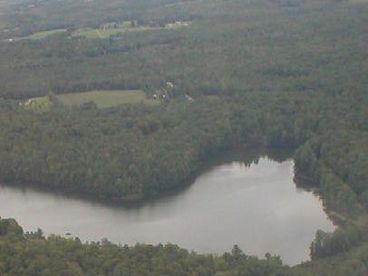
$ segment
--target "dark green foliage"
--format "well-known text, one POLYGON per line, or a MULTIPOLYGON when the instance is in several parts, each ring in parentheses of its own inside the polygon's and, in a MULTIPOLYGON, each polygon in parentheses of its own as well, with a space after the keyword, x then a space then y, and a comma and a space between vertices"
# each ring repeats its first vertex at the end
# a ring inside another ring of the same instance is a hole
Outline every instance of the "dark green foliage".
MULTIPOLYGON (((227 253, 222 256, 202 255, 191 253, 174 245, 138 245, 131 247, 114 245, 105 240, 100 243, 83 244, 77 239, 67 239, 55 236, 45 238, 37 234, 28 234, 24 236, 20 227, 12 220, 13 227, 8 229, 7 235, 0 234, 0 275, 7 275, 74 275, 155 275, 246 275, 263 276, 272 275, 277 276, 292 275, 287 266, 283 266, 279 258, 267 255, 266 259, 262 260, 244 255, 240 249, 235 246, 232 253, 227 253), (14 235, 18 238, 10 238, 14 235)), ((10 221, 0 220, 1 227, 10 221)))
MULTIPOLYGON (((43 237, 41 232, 23 234, 22 230, 15 221, 0 219, 0 228, 6 227, 8 232, 0 234, 0 274, 5 276, 12 275, 117 275, 211 275, 277 276, 342 275, 365 275, 367 269, 368 253, 368 248, 366 243, 353 249, 348 254, 313 261, 293 268, 283 265, 280 258, 266 254, 265 259, 260 259, 246 255, 235 245, 231 252, 221 256, 205 255, 200 255, 180 248, 174 245, 159 245, 155 246, 138 244, 132 247, 115 245, 105 240, 101 242, 83 244, 77 239, 67 239, 56 236, 43 237)), ((321 232, 317 241, 324 239, 329 239, 330 248, 338 246, 345 246, 343 242, 336 243, 338 239, 349 242, 347 239, 341 239, 339 235, 335 237, 321 232)))
POLYGON ((291 94, 275 93, 268 96, 268 104, 263 104, 261 95, 246 94, 236 98, 207 96, 198 98, 192 103, 181 100, 174 100, 164 107, 149 107, 142 105, 121 107, 104 110, 79 108, 58 108, 48 113, 39 114, 25 111, 18 107, 10 107, 0 110, 1 134, 0 146, 2 156, 7 157, 1 159, 0 176, 7 182, 26 182, 50 189, 56 189, 115 201, 154 195, 184 185, 196 174, 211 157, 233 146, 241 144, 277 147, 296 146, 301 143, 294 138, 294 126, 301 114, 295 107, 295 101, 304 99, 304 95, 291 98, 291 94), (283 107, 278 105, 283 101, 283 107))
POLYGON ((338 229, 333 233, 326 233, 320 230, 316 232, 316 237, 311 246, 311 252, 312 260, 322 257, 334 255, 337 253, 348 251, 352 247, 357 245, 361 238, 358 229, 351 227, 347 229, 338 229))

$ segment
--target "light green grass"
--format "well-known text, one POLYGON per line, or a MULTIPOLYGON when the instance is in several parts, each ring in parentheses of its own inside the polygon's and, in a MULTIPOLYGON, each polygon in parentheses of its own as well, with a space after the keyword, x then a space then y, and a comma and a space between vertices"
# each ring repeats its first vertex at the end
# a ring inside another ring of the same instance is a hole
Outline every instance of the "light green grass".
POLYGON ((34 33, 28 36, 24 37, 24 39, 33 39, 37 40, 39 39, 43 39, 49 36, 54 34, 66 32, 66 29, 54 29, 56 30, 43 31, 34 33))
POLYGON ((116 91, 103 90, 99 91, 93 91, 77 93, 65 94, 57 96, 65 105, 80 105, 84 103, 92 101, 96 104, 98 108, 105 108, 114 106, 122 104, 131 104, 138 103, 142 102, 146 104, 157 104, 157 101, 152 100, 147 98, 145 93, 141 90, 128 90, 116 91))
MULTIPOLYGON (((111 36, 118 35, 129 32, 138 32, 159 30, 168 29, 176 29, 188 26, 192 23, 188 22, 184 22, 180 24, 174 23, 168 24, 164 27, 139 26, 133 27, 130 25, 130 21, 127 21, 120 24, 120 27, 116 28, 109 28, 103 29, 99 28, 93 29, 95 28, 82 28, 75 31, 70 35, 73 37, 84 37, 93 39, 98 38, 102 39, 107 38, 111 36)), ((31 39, 35 40, 44 39, 53 34, 62 33, 67 31, 67 29, 55 29, 53 30, 43 31, 34 33, 28 36, 22 37, 16 39, 31 39)))
POLYGON ((136 32, 151 31, 169 29, 176 29, 189 26, 192 22, 184 22, 182 23, 174 23, 168 24, 164 27, 160 27, 142 26, 131 27, 130 24, 124 23, 118 28, 95 29, 91 28, 83 28, 75 31, 71 35, 75 37, 98 38, 107 38, 111 36, 118 35, 125 33, 132 32, 136 32))
MULTIPOLYGON (((106 108, 115 106, 123 104, 132 104, 143 103, 149 105, 155 105, 159 104, 159 101, 147 98, 146 94, 141 90, 101 90, 97 91, 94 91, 64 94, 55 96, 65 105, 68 106, 74 106, 81 105, 88 102, 94 102, 98 108, 106 108)), ((51 103, 48 97, 40 97, 29 99, 21 104, 28 109, 40 112, 45 112, 51 109, 51 103)))
POLYGON ((106 30, 101 29, 97 29, 87 28, 80 29, 72 33, 72 36, 76 37, 97 38, 107 38, 111 36, 117 35, 129 32, 139 32, 146 31, 159 30, 164 28, 156 27, 119 27, 121 28, 104 29, 106 30))

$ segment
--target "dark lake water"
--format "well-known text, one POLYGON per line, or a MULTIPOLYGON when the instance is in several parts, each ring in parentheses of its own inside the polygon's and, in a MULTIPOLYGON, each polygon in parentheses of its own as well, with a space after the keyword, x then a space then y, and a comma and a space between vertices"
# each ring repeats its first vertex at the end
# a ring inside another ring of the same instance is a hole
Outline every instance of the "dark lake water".
POLYGON ((240 161, 223 161, 204 172, 188 188, 173 195, 150 201, 134 207, 113 207, 38 191, 31 189, 25 189, 6 186, 0 186, 0 217, 14 217, 23 227, 25 231, 35 231, 39 226, 47 235, 52 233, 64 235, 68 232, 84 241, 97 241, 105 238, 116 243, 133 245, 138 242, 155 244, 168 242, 177 244, 182 247, 202 253, 223 253, 230 250, 234 244, 238 244, 246 254, 262 256, 267 252, 280 255, 285 263, 292 265, 309 259, 309 246, 314 237, 316 230, 332 231, 335 227, 324 212, 320 199, 312 193, 297 187, 293 181, 293 160, 277 162, 262 156, 257 163, 246 164, 240 161))

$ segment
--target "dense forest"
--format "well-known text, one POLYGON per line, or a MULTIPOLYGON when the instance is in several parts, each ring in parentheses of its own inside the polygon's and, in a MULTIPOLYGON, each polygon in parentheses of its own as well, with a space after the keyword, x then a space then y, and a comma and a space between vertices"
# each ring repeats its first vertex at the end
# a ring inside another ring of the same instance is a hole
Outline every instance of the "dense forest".
POLYGON ((107 1, 33 1, 2 1, 0 7, 0 180, 8 185, 28 185, 90 198, 120 203, 155 196, 188 184, 213 157, 236 146, 292 149, 295 162, 295 178, 300 185, 312 188, 321 196, 330 216, 339 226, 334 233, 317 232, 311 247, 311 262, 291 268, 283 265, 279 258, 268 256, 263 260, 244 255, 238 247, 221 256, 203 255, 188 252, 173 245, 122 247, 107 242, 83 244, 79 241, 53 236, 46 238, 40 233, 26 233, 12 220, 0 220, 0 275, 366 275, 368 271, 368 121, 367 42, 368 2, 361 0, 335 1, 329 0, 231 1, 177 1, 173 0, 107 1), (99 89, 143 89, 150 98, 169 82, 173 87, 164 91, 166 98, 159 105, 129 104, 100 109, 92 103, 75 106, 65 106, 55 95, 99 89), (129 21, 143 25, 162 25, 179 21, 191 22, 190 27, 123 33, 104 38, 75 37, 71 33, 82 28, 98 28, 102 23, 129 21), (26 109, 22 103, 31 97, 49 96, 52 107, 45 112, 26 109), (66 29, 41 39, 27 39, 28 34, 55 29, 66 29))
POLYGON ((335 257, 327 257, 320 260, 294 267, 290 267, 283 265, 279 257, 266 254, 264 259, 245 255, 239 247, 235 245, 231 251, 219 256, 197 254, 170 244, 164 245, 148 245, 138 244, 132 247, 115 245, 105 240, 100 242, 83 244, 79 239, 68 239, 55 236, 44 237, 41 230, 33 233, 24 233, 21 227, 12 219, 0 219, 0 275, 74 275, 191 275, 225 275, 284 276, 339 275, 366 275, 366 264, 368 260, 368 247, 366 243, 352 250, 346 254, 335 257))

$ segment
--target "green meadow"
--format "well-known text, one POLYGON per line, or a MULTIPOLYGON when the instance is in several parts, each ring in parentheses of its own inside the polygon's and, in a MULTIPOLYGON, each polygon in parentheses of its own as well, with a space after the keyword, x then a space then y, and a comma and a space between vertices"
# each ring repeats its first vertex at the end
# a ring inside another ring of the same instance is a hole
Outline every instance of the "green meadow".
MULTIPOLYGON (((179 22, 169 23, 162 27, 145 25, 139 26, 131 26, 129 21, 120 24, 116 27, 98 28, 93 28, 87 27, 78 29, 71 33, 71 37, 83 37, 91 39, 104 39, 113 36, 119 35, 130 32, 139 32, 148 31, 176 29, 189 26, 192 22, 179 22)), ((37 40, 44 39, 50 36, 55 34, 64 33, 68 31, 67 29, 55 29, 51 30, 43 31, 33 33, 27 36, 22 37, 14 38, 14 40, 20 40, 24 39, 37 40)), ((355 0, 358 1, 363 1, 361 0, 355 0)), ((0 27, 1 30, 1 24, 0 27)))
MULTIPOLYGON (((124 104, 132 104, 143 103, 149 105, 155 105, 159 103, 158 101, 151 99, 147 98, 145 92, 141 90, 95 90, 97 91, 80 92, 76 93, 72 93, 57 95, 56 98, 63 104, 67 106, 76 106, 91 102, 95 103, 98 108, 106 108, 124 104)), ((25 108, 33 110, 42 112, 49 111, 51 107, 51 102, 48 96, 38 97, 29 99, 22 103, 25 108)))
POLYGON ((141 27, 123 27, 107 29, 103 29, 83 28, 78 30, 72 33, 72 36, 77 37, 84 37, 93 39, 97 38, 104 39, 102 38, 107 38, 111 36, 117 35, 129 32, 139 32, 146 31, 159 30, 164 28, 158 27, 153 27, 143 26, 141 27))
POLYGON ((52 35, 65 32, 68 31, 65 29, 54 29, 56 30, 52 30, 37 32, 32 34, 28 36, 24 37, 24 39, 33 39, 37 40, 39 39, 43 39, 51 35, 52 35))

